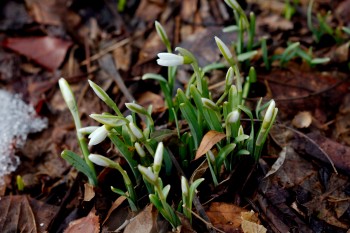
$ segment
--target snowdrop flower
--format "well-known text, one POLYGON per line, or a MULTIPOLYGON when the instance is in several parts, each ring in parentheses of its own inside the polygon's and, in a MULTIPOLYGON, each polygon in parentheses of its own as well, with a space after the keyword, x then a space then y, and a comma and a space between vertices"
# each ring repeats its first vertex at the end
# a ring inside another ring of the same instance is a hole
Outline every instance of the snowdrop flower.
POLYGON ((238 110, 233 110, 235 111, 230 112, 227 117, 227 122, 232 124, 233 123, 237 122, 239 118, 240 115, 238 110))
POLYGON ((59 86, 64 99, 68 107, 72 113, 77 111, 76 102, 71 89, 69 86, 68 82, 63 78, 60 78, 58 84, 59 82, 59 86))
POLYGON ((133 135, 138 139, 140 140, 140 139, 144 138, 144 136, 141 130, 132 122, 130 122, 129 125, 130 130, 133 135))
POLYGON ((180 65, 185 64, 185 60, 183 56, 170 53, 158 53, 159 60, 158 58, 157 61, 158 65, 165 66, 176 66, 180 65))
POLYGON ((94 132, 94 131, 100 127, 97 126, 87 126, 89 127, 80 128, 78 131, 79 133, 84 134, 90 134, 94 132))
POLYGON ((90 134, 88 138, 90 139, 89 144, 89 146, 96 145, 103 141, 107 136, 108 135, 108 131, 105 126, 106 125, 102 125, 90 134))
POLYGON ((88 156, 90 161, 91 161, 95 164, 100 165, 98 166, 109 167, 111 166, 110 160, 107 158, 101 155, 95 154, 91 154, 88 156))
POLYGON ((154 158, 153 169, 156 174, 158 174, 161 168, 163 158, 164 148, 163 142, 160 142, 157 147, 154 158))
POLYGON ((183 176, 181 176, 181 186, 182 194, 186 196, 188 196, 189 188, 188 182, 186 178, 183 176))
POLYGON ((144 150, 138 142, 137 141, 134 145, 137 153, 138 153, 141 158, 142 156, 142 158, 146 156, 146 152, 144 150))
POLYGON ((152 184, 155 184, 158 177, 152 172, 151 168, 147 168, 141 165, 138 165, 138 169, 145 179, 152 184))
POLYGON ((270 103, 268 108, 265 114, 263 121, 263 123, 270 123, 271 120, 274 114, 275 108, 275 102, 273 99, 270 103))

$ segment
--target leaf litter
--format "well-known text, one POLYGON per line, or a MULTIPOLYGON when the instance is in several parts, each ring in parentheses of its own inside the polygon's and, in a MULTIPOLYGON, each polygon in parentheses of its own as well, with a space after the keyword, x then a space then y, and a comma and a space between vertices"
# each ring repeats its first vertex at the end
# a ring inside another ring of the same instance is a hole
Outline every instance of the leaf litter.
MULTIPOLYGON (((38 203, 54 203, 51 215, 44 216, 46 222, 34 220, 33 216, 44 213, 37 208, 27 209, 28 225, 40 232, 41 222, 50 231, 69 229, 68 224, 79 218, 76 226, 86 230, 98 231, 103 218, 102 231, 115 230, 132 217, 125 206, 125 199, 110 193, 110 185, 119 185, 114 176, 110 182, 110 171, 104 171, 100 178, 102 182, 101 189, 84 188, 84 180, 71 169, 57 156, 63 148, 77 149, 73 124, 54 86, 60 73, 67 74, 79 99, 83 124, 90 125, 87 115, 93 112, 108 111, 86 89, 86 76, 104 84, 104 89, 112 94, 120 107, 126 100, 121 93, 129 93, 145 106, 154 104, 153 114, 162 122, 163 113, 166 108, 158 87, 152 83, 140 83, 140 76, 147 72, 158 73, 163 71, 155 64, 156 54, 165 49, 153 29, 153 20, 158 20, 164 25, 174 45, 188 48, 198 59, 201 66, 220 61, 220 55, 212 36, 219 36, 227 44, 236 39, 235 34, 222 33, 222 26, 230 23, 231 13, 222 1, 172 1, 127 1, 126 12, 118 12, 114 8, 98 1, 92 5, 76 0, 69 3, 31 0, 24 3, 6 3, 2 10, 7 18, 0 27, 10 33, 1 35, 5 45, 22 56, 8 50, 6 58, 0 61, 10 65, 11 69, 2 64, 0 72, 0 79, 5 87, 22 90, 30 102, 36 103, 39 98, 43 104, 38 112, 49 118, 49 131, 35 135, 42 141, 47 141, 51 146, 40 143, 31 135, 20 155, 24 162, 19 172, 25 180, 38 180, 35 186, 28 185, 24 192, 36 197, 38 203), (109 60, 101 63, 101 57, 108 53, 113 53, 109 60), (127 88, 120 90, 121 83, 125 83, 127 88), (66 56, 72 45, 72 50, 67 61, 66 56), (53 43, 54 49, 44 46, 53 43), (65 12, 65 18, 56 12, 65 12), (11 9, 21 15, 15 16, 11 9), (114 80, 115 76, 120 76, 119 81, 114 80), (21 68, 14 69, 18 63, 21 68), (87 198, 82 202, 85 192, 87 198), (60 213, 55 207, 60 206, 60 213), (91 211, 95 207, 97 212, 91 211)), ((199 188, 199 197, 209 215, 215 213, 221 216, 228 214, 227 218, 215 217, 211 219, 212 224, 229 232, 236 230, 242 231, 239 224, 230 225, 233 220, 242 221, 241 216, 253 209, 259 213, 259 221, 254 218, 252 229, 258 229, 263 225, 271 232, 287 232, 293 230, 301 232, 346 232, 349 227, 349 162, 348 97, 349 83, 346 79, 349 43, 345 41, 325 48, 313 43, 313 39, 307 29, 305 17, 300 13, 305 11, 309 1, 301 1, 297 11, 290 22, 283 17, 286 4, 279 1, 247 1, 249 9, 259 8, 257 36, 262 36, 269 32, 271 37, 268 41, 272 53, 277 54, 285 49, 285 39, 300 40, 303 46, 315 46, 313 50, 318 56, 329 56, 332 64, 314 68, 306 67, 304 62, 294 58, 284 69, 276 66, 268 73, 255 57, 253 61, 258 69, 258 81, 267 91, 265 98, 274 98, 280 110, 279 121, 289 127, 297 127, 293 131, 277 129, 272 134, 268 145, 259 162, 259 169, 253 168, 251 177, 241 182, 242 172, 238 167, 218 188, 210 187, 210 180, 204 189, 199 188), (340 174, 333 173, 329 160, 333 162, 340 174), (214 196, 219 202, 212 202, 214 196)), ((8 181, 0 205, 12 203, 14 213, 21 206, 27 206, 25 199, 9 195, 17 192, 14 182, 8 181)), ((333 16, 333 22, 337 21, 345 26, 349 11, 345 2, 330 4, 329 0, 315 5, 317 9, 332 8, 344 17, 333 16)), ((208 164, 202 157, 190 164, 194 177, 201 178, 208 173, 208 164)), ((127 225, 130 230, 137 225, 143 229, 154 228, 154 219, 147 222, 142 216, 150 217, 150 210, 146 208, 138 215, 141 222, 127 225)), ((176 132, 164 124, 161 130, 167 131, 167 141, 176 145, 176 132)), ((180 69, 177 86, 187 82, 187 69, 180 69)), ((214 74, 208 73, 209 82, 219 87, 215 80, 224 80, 223 72, 216 72, 218 78, 214 80, 214 74)), ((26 134, 34 132, 41 127, 27 120, 25 124, 28 129, 26 134)), ((97 152, 105 151, 112 156, 116 156, 110 145, 102 145, 103 149, 94 148, 97 152)), ((204 152, 219 140, 205 139, 204 152)), ((15 171, 16 157, 10 155, 10 168, 15 171)), ((6 222, 14 216, 7 211, 1 219, 6 222)), ((202 232, 204 223, 196 220, 195 228, 202 232)), ((16 140, 7 140, 6 145, 15 145, 19 140, 16 135, 16 140)), ((0 133, 10 131, 8 123, 0 133)), ((172 189, 178 188, 175 180, 172 189)), ((32 120, 43 120, 34 116, 32 120)), ((247 105, 254 103, 247 99, 247 105)))

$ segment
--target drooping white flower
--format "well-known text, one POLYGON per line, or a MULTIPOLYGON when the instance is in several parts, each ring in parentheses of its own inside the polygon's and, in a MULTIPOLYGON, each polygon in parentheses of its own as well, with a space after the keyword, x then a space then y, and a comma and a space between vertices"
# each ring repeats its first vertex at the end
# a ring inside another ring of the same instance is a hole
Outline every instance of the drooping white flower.
POLYGON ((135 146, 136 151, 139 155, 139 156, 143 158, 144 157, 146 156, 146 152, 144 150, 141 146, 140 143, 136 142, 135 142, 134 146, 135 146))
POLYGON ((234 123, 238 121, 240 115, 238 110, 233 110, 235 111, 230 112, 227 117, 227 122, 230 123, 234 123))
POLYGON ((141 165, 138 165, 138 169, 143 176, 146 180, 153 184, 155 184, 156 181, 158 177, 153 173, 149 167, 147 168, 141 165))
POLYGON ((84 134, 90 134, 94 132, 94 131, 100 127, 96 126, 89 126, 87 127, 81 128, 77 131, 79 131, 79 133, 84 134))
POLYGON ((105 126, 106 125, 103 125, 99 127, 94 131, 90 134, 88 138, 90 139, 89 144, 89 146, 96 145, 103 141, 108 135, 108 131, 105 126))
POLYGON ((87 157, 89 157, 89 160, 95 164, 100 165, 98 166, 108 167, 110 166, 109 159, 108 159, 105 157, 101 155, 95 154, 91 154, 87 157))
POLYGON ((129 127, 130 129, 132 134, 138 139, 142 139, 144 136, 142 131, 132 122, 129 123, 129 127))
POLYGON ((64 99, 69 109, 72 111, 72 110, 76 110, 76 102, 71 89, 69 86, 68 82, 63 78, 60 78, 58 82, 59 84, 60 89, 64 99))
POLYGON ((165 66, 176 66, 181 65, 185 63, 184 58, 183 56, 178 55, 170 53, 158 53, 159 60, 158 58, 157 61, 158 65, 165 66))

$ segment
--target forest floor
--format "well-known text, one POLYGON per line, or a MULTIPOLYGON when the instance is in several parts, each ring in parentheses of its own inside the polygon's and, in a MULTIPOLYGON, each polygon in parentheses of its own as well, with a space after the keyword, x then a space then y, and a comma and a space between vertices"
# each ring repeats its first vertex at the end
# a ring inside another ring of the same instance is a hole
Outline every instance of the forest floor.
MULTIPOLYGON (((110 186, 125 189, 121 177, 115 170, 97 166, 98 184, 95 188, 88 184, 88 179, 63 159, 60 153, 66 149, 81 154, 72 117, 59 89, 58 80, 63 76, 70 85, 76 98, 83 127, 99 124, 88 115, 111 111, 92 91, 87 80, 92 80, 104 89, 116 103, 124 115, 131 114, 124 104, 133 101, 145 107, 153 105, 152 114, 157 130, 171 129, 163 142, 168 147, 179 147, 174 122, 168 122, 168 110, 159 83, 153 80, 141 80, 145 73, 167 74, 167 69, 156 64, 157 54, 167 51, 155 29, 155 21, 159 21, 164 27, 173 47, 182 47, 193 53, 201 67, 218 62, 226 64, 214 40, 216 35, 227 45, 236 45, 238 32, 223 32, 224 28, 236 24, 232 10, 221 0, 128 0, 123 9, 119 9, 117 0, 92 1, 76 0, 7 0, 0 3, 0 93, 3 97, 0 111, 5 119, 0 125, 0 151, 3 180, 0 186, 0 232, 113 232, 117 229, 126 232, 171 232, 171 227, 149 202, 148 196, 138 186, 140 211, 136 213, 131 211, 125 198, 111 191, 110 186), (35 112, 23 104, 20 99, 34 108, 35 112)), ((241 77, 247 77, 251 65, 256 69, 257 82, 252 85, 245 105, 252 110, 262 96, 264 104, 271 99, 275 100, 278 114, 260 157, 256 162, 246 159, 239 160, 231 172, 222 173, 219 185, 213 186, 208 166, 203 158, 190 162, 184 172, 189 176, 204 177, 205 181, 198 187, 198 202, 193 209, 194 213, 192 226, 179 212, 183 232, 264 232, 263 227, 269 232, 350 232, 350 84, 349 79, 350 1, 315 0, 311 10, 311 29, 308 20, 309 1, 248 0, 239 2, 247 15, 253 11, 257 17, 253 49, 257 51, 250 61, 240 63, 241 77), (264 61, 263 40, 267 43, 268 61, 264 61), (284 51, 294 42, 295 48, 283 58, 284 51)), ((206 73, 212 95, 215 100, 223 92, 227 68, 221 68, 206 73)), ((170 176, 163 178, 163 183, 171 185, 169 202, 176 210, 181 198, 179 170, 174 168, 170 176)), ((107 141, 89 148, 92 153, 104 155, 126 167, 126 163, 115 148, 107 141)), ((189 65, 178 66, 175 88, 185 88, 193 72, 189 65)), ((182 132, 189 131, 187 123, 178 118, 182 132)), ((249 124, 243 124, 247 133, 249 124)), ((178 154, 173 154, 180 164, 178 154)))

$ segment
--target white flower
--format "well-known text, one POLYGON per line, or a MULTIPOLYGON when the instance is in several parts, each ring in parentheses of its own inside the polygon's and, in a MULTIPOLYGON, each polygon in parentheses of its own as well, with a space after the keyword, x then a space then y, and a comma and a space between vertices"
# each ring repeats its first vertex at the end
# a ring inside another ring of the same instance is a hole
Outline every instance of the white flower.
POLYGON ((63 78, 60 78, 58 84, 59 82, 59 85, 60 89, 65 101, 70 109, 76 105, 75 103, 75 99, 67 81, 63 78))
POLYGON ((227 46, 226 46, 222 40, 215 36, 215 40, 218 47, 222 54, 225 58, 227 60, 233 59, 231 58, 233 57, 231 52, 227 46))
POLYGON ((154 167, 157 166, 161 166, 162 164, 164 149, 164 147, 163 142, 160 142, 157 147, 154 158, 154 167))
POLYGON ((108 135, 108 131, 104 125, 97 128, 97 129, 90 134, 88 138, 90 138, 89 145, 89 146, 96 145, 103 141, 107 136, 108 135))
POLYGON ((176 66, 184 64, 184 57, 182 56, 170 53, 158 53, 159 60, 158 58, 157 61, 158 65, 165 66, 176 66))
POLYGON ((142 175, 143 175, 146 180, 153 184, 155 183, 158 177, 152 172, 150 168, 147 168, 143 166, 139 165, 138 164, 138 169, 142 175))
POLYGON ((84 134, 90 134, 94 132, 94 131, 100 127, 97 126, 87 126, 89 127, 80 128, 78 131, 79 133, 84 134))
POLYGON ((101 155, 95 154, 91 154, 87 157, 89 157, 89 160, 95 164, 100 165, 98 166, 108 167, 110 166, 109 159, 108 159, 101 155))
POLYGON ((188 193, 189 187, 187 179, 183 176, 181 176, 181 184, 182 194, 185 194, 183 195, 188 196, 188 193))
POLYGON ((132 122, 129 123, 129 127, 130 129, 132 134, 138 139, 142 139, 144 136, 141 130, 132 122))
POLYGON ((268 108, 266 112, 264 117, 263 122, 265 122, 269 123, 271 120, 274 114, 275 106, 275 102, 273 99, 270 103, 268 108))
POLYGON ((227 117, 227 122, 230 123, 234 123, 238 121, 240 115, 238 110, 233 110, 235 111, 230 112, 227 117))
POLYGON ((140 157, 145 157, 146 156, 146 152, 144 150, 138 142, 137 141, 134 145, 136 150, 140 157))

